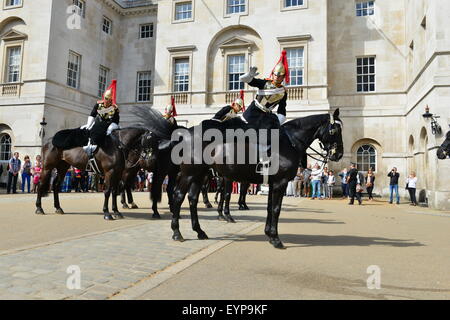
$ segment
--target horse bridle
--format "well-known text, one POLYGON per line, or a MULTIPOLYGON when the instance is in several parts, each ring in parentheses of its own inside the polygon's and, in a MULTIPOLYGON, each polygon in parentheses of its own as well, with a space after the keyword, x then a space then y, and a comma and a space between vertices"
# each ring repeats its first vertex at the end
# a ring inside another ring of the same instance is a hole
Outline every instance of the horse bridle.
MULTIPOLYGON (((330 146, 330 148, 326 149, 321 141, 319 139, 319 145, 322 150, 326 152, 326 154, 319 152, 312 147, 308 146, 307 150, 310 149, 322 158, 323 159, 319 159, 307 153, 307 157, 308 156, 313 159, 322 163, 321 168, 323 168, 328 162, 331 152, 331 155, 335 153, 338 146, 336 142, 332 143, 330 146)), ((330 120, 328 123, 328 134, 331 136, 335 135, 338 131, 333 127, 335 123, 339 124, 342 128, 342 122, 339 120, 335 120, 333 115, 330 114, 330 120)), ((316 137, 319 131, 323 130, 321 126, 320 128, 318 128, 314 136, 315 137, 316 137)))

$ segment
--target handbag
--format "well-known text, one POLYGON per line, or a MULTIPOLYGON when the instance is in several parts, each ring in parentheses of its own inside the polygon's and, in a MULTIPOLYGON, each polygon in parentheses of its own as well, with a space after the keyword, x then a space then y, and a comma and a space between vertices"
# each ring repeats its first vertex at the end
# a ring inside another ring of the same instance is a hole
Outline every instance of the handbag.
POLYGON ((361 185, 359 184, 357 184, 356 187, 356 192, 358 192, 358 193, 363 191, 363 189, 361 185))

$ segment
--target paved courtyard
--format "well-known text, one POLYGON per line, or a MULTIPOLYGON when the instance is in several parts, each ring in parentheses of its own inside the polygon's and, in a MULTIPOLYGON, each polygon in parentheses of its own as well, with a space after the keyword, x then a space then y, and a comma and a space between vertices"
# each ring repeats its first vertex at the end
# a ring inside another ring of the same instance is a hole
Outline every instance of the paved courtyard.
POLYGON ((249 196, 248 202, 253 211, 233 211, 237 224, 217 221, 215 210, 201 208, 199 216, 202 227, 211 239, 199 241, 192 230, 187 208, 183 208, 180 229, 186 241, 181 243, 171 241, 170 217, 165 198, 161 205, 163 220, 150 220, 148 193, 136 193, 136 201, 141 209, 122 211, 127 219, 108 222, 103 220, 100 211, 102 204, 102 194, 72 194, 62 194, 62 205, 66 215, 53 214, 51 196, 43 201, 47 216, 34 215, 34 195, 0 195, 0 299, 399 299, 450 299, 450 262, 449 247, 450 213, 406 205, 388 205, 385 201, 365 202, 363 206, 348 206, 345 200, 311 200, 296 198, 285 198, 279 229, 281 238, 287 247, 286 251, 273 249, 263 234, 266 196, 249 196), (368 267, 380 270, 381 289, 367 289, 368 267), (74 278, 73 267, 80 271, 80 289, 68 289, 74 278))

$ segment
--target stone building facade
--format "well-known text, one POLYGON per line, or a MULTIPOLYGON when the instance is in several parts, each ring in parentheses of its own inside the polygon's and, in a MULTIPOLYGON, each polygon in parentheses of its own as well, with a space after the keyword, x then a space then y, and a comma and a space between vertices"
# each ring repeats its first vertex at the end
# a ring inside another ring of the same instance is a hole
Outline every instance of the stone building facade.
MULTIPOLYGON (((388 194, 388 173, 395 165, 401 174, 400 191, 405 197, 404 178, 412 169, 417 172, 419 198, 434 207, 450 209, 450 188, 445 173, 449 171, 450 161, 438 161, 434 152, 448 130, 450 93, 450 29, 446 20, 450 12, 450 2, 445 0, 366 0, 175 0, 139 1, 85 0, 84 26, 79 30, 71 30, 65 27, 68 17, 67 8, 73 1, 40 0, 39 28, 33 27, 36 1, 22 0, 22 7, 2 11, 0 17, 1 35, 13 29, 26 37, 11 40, 25 43, 20 97, 0 95, 0 132, 9 132, 14 137, 13 149, 22 152, 36 153, 43 141, 39 135, 41 118, 46 117, 46 134, 51 135, 57 130, 82 124, 97 94, 99 65, 109 68, 119 84, 119 103, 123 106, 122 119, 127 123, 133 122, 133 106, 142 103, 137 101, 137 72, 150 71, 152 97, 146 103, 162 111, 173 95, 176 99, 179 123, 190 126, 208 118, 238 95, 239 89, 244 89, 247 105, 255 95, 253 89, 235 80, 252 65, 257 66, 262 76, 268 76, 283 49, 288 51, 293 81, 288 88, 288 119, 340 109, 345 128, 344 139, 345 154, 341 162, 329 165, 337 172, 351 161, 357 161, 363 171, 372 166, 376 172, 375 193, 388 194), (69 50, 82 57, 80 88, 67 87, 67 67, 69 50), (444 133, 432 134, 430 120, 422 116, 427 105, 435 116, 444 133), (140 25, 153 22, 153 38, 139 40, 136 36, 140 25), (112 35, 104 34, 101 26, 104 15, 112 21, 112 35), (23 24, 11 20, 13 16, 21 19, 23 24)), ((10 85, 3 78, 1 90, 9 92, 10 85)), ((1 51, 5 57, 8 40, 3 38, 1 51)))

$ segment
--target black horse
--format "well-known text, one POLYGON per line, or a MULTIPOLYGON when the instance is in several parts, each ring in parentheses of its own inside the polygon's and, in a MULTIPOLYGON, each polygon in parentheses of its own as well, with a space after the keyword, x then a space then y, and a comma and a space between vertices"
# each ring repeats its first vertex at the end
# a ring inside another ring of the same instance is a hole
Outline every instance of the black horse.
MULTIPOLYGON (((96 153, 95 156, 98 166, 105 176, 105 196, 103 210, 105 220, 114 220, 110 213, 108 208, 109 198, 112 193, 112 209, 116 218, 123 218, 117 207, 117 196, 119 189, 119 184, 125 165, 125 161, 129 153, 135 152, 136 149, 141 149, 141 139, 144 135, 148 134, 148 130, 143 128, 123 128, 125 129, 116 130, 110 135, 106 137, 105 142, 96 153)), ((81 146, 66 148, 58 147, 54 145, 55 139, 46 143, 42 148, 43 168, 41 176, 41 182, 38 190, 36 204, 36 214, 44 214, 41 203, 41 198, 47 195, 52 169, 57 168, 57 176, 53 185, 54 199, 54 205, 56 209, 56 213, 63 214, 64 212, 60 205, 59 196, 59 191, 66 173, 70 166, 81 168, 86 168, 88 161, 88 156, 81 146)), ((71 130, 64 130, 69 133, 69 137, 71 130)))
MULTIPOLYGON (((327 152, 331 161, 338 161, 343 157, 342 123, 339 119, 339 108, 332 115, 326 114, 311 116, 290 121, 283 125, 279 139, 279 152, 276 156, 279 164, 277 172, 268 177, 269 190, 265 233, 269 238, 272 245, 276 248, 285 248, 278 235, 278 222, 282 201, 288 182, 293 179, 296 174, 300 161, 304 158, 307 149, 316 138, 322 143, 323 147, 327 152)), ((236 156, 237 145, 234 140, 221 145, 211 153, 213 157, 213 163, 207 164, 201 159, 195 158, 196 153, 194 139, 199 139, 195 134, 195 129, 191 128, 188 134, 183 135, 184 145, 190 148, 190 160, 181 163, 180 173, 174 192, 172 210, 173 216, 171 225, 173 232, 173 240, 184 241, 179 229, 179 221, 181 205, 187 192, 188 196, 193 230, 197 232, 199 239, 208 239, 206 233, 201 229, 198 219, 197 206, 201 183, 210 166, 221 175, 235 181, 242 181, 261 184, 266 177, 257 172, 258 164, 223 164, 223 160, 229 153, 232 147, 236 156)), ((202 128, 215 126, 218 130, 223 132, 230 128, 247 128, 240 119, 232 119, 221 123, 206 121, 202 122, 202 128)), ((249 155, 249 144, 245 143, 245 153, 249 155)), ((201 147, 203 152, 208 145, 204 142, 201 147)))
POLYGON ((442 160, 448 158, 446 157, 450 157, 450 131, 448 131, 446 135, 446 138, 439 148, 437 150, 437 155, 438 159, 442 160))

